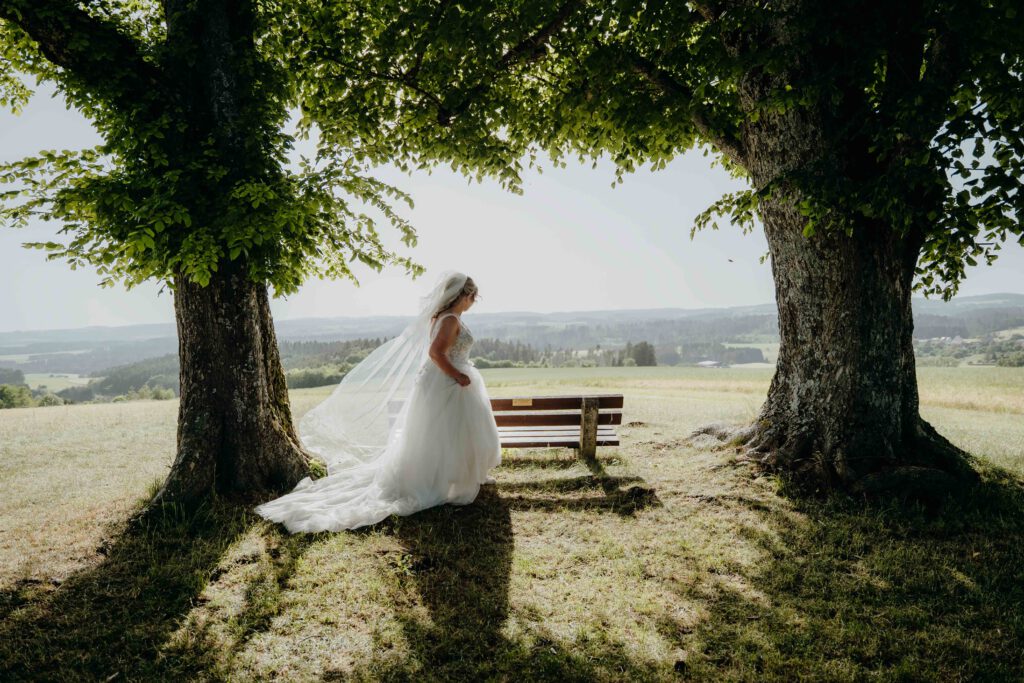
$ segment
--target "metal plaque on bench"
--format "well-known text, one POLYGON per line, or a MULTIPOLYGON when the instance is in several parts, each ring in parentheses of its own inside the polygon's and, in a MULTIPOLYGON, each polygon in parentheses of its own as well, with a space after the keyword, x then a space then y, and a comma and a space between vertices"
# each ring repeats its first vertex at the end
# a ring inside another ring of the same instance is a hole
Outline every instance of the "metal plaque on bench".
POLYGON ((513 398, 512 401, 512 407, 530 407, 534 404, 532 398, 513 398))

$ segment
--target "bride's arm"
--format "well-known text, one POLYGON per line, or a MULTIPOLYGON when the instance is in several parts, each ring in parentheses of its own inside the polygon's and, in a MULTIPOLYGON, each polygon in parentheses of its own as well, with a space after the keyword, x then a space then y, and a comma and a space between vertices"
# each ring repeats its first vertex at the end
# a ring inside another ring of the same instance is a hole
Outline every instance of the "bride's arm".
POLYGON ((467 386, 470 382, 469 377, 453 366, 448 358, 447 353, 456 340, 458 331, 458 321, 453 317, 446 317, 441 321, 439 330, 430 347, 429 356, 440 368, 443 372, 451 377, 462 386, 467 386))

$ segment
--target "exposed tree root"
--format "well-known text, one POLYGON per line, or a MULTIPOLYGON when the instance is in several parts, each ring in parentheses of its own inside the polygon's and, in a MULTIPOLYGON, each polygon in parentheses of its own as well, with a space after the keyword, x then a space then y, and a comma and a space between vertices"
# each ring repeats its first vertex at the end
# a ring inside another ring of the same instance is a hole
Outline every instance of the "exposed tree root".
POLYGON ((785 426, 761 421, 745 425, 710 424, 696 429, 687 439, 688 445, 699 448, 732 449, 738 453, 740 462, 752 462, 761 470, 782 476, 806 492, 843 491, 872 498, 895 498, 933 503, 964 491, 979 481, 978 474, 971 465, 972 456, 953 445, 925 421, 919 419, 910 442, 900 449, 887 449, 883 456, 851 457, 838 448, 828 453, 823 453, 818 441, 805 433, 787 433, 785 426))

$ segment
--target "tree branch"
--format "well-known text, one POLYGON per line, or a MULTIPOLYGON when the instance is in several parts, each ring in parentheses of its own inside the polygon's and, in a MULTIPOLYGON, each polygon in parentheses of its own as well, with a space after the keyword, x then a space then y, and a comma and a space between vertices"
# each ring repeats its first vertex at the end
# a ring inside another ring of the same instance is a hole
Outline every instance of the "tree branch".
POLYGON ((892 22, 889 29, 890 39, 887 48, 886 72, 882 90, 881 108, 884 115, 893 118, 896 113, 897 103, 901 97, 913 89, 918 83, 924 56, 924 47, 925 37, 919 30, 915 30, 915 23, 920 21, 919 12, 915 12, 910 16, 906 16, 910 12, 904 12, 892 22))
POLYGON ((924 96, 937 95, 941 97, 948 97, 955 87, 957 78, 962 61, 959 46, 951 31, 946 31, 936 35, 927 48, 925 54, 925 70, 920 83, 924 96))
POLYGON ((415 79, 406 74, 395 74, 367 69, 362 72, 368 76, 382 80, 398 83, 414 91, 431 102, 436 108, 441 109, 443 105, 442 101, 438 96, 422 87, 415 79))
POLYGON ((978 40, 977 36, 967 38, 972 32, 971 17, 962 12, 957 14, 949 10, 925 18, 928 26, 921 28, 922 59, 914 64, 918 71, 910 73, 910 82, 899 97, 906 109, 913 110, 915 129, 922 138, 929 139, 941 129, 946 119, 948 101, 964 83, 967 51, 965 41, 978 40))
POLYGON ((742 166, 744 154, 743 144, 739 138, 722 131, 716 130, 709 119, 706 110, 698 103, 692 90, 669 73, 641 55, 623 48, 623 53, 629 61, 631 68, 639 75, 666 94, 680 98, 686 102, 691 121, 700 134, 717 147, 732 161, 742 166))
POLYGON ((441 0, 431 17, 418 45, 416 51, 416 55, 412 67, 403 73, 403 78, 409 79, 410 82, 415 80, 421 66, 427 50, 434 37, 433 34, 451 3, 451 0, 441 0))
POLYGON ((0 18, 20 28, 38 44, 43 55, 48 61, 72 74, 86 84, 90 91, 118 105, 136 105, 161 86, 161 73, 155 65, 143 59, 138 44, 111 22, 102 20, 87 13, 71 0, 0 0, 0 18))
POLYGON ((465 112, 475 99, 484 94, 491 86, 495 77, 519 63, 526 63, 537 60, 545 54, 544 48, 550 39, 565 23, 572 14, 585 3, 585 0, 570 0, 563 5, 549 22, 505 52, 497 62, 491 75, 464 93, 455 106, 438 108, 438 122, 442 125, 450 125, 452 119, 465 112))

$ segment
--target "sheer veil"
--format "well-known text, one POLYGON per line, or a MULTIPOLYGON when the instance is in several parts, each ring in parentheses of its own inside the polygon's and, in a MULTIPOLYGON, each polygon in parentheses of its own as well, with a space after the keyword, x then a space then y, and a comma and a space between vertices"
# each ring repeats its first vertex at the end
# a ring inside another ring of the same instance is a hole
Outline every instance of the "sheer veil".
POLYGON ((452 302, 459 295, 467 280, 466 274, 448 270, 441 275, 436 285, 421 301, 420 313, 398 336, 384 343, 348 372, 328 398, 304 415, 299 424, 299 433, 306 448, 326 463, 330 474, 373 463, 384 453, 390 441, 395 439, 403 423, 409 405, 408 401, 416 376, 427 359, 431 336, 431 324, 433 316, 452 302), (388 408, 400 405, 399 411, 388 408))

